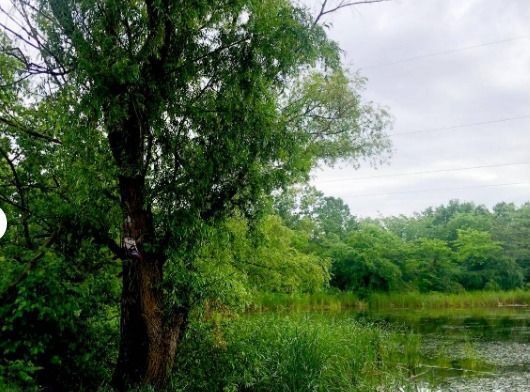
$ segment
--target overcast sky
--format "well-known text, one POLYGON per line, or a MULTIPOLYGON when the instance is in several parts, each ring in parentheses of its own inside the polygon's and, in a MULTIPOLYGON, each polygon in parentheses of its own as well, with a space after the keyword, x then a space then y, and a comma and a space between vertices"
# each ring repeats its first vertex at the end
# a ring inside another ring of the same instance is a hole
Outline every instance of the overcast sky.
MULTIPOLYGON (((444 130, 410 133, 392 136, 394 153, 389 164, 375 169, 363 164, 357 171, 345 164, 342 168, 316 170, 311 183, 326 194, 341 197, 348 203, 354 215, 365 216, 408 214, 455 199, 473 201, 490 207, 500 201, 522 203, 530 199, 530 0, 392 0, 384 3, 361 5, 340 11, 325 20, 332 23, 329 32, 344 51, 344 60, 369 79, 363 96, 389 108, 395 120, 392 133, 449 128, 444 130), (490 165, 490 167, 453 171, 448 170, 490 165), (408 176, 403 173, 439 171, 408 176)), ((306 0, 316 10, 319 0, 306 0)))

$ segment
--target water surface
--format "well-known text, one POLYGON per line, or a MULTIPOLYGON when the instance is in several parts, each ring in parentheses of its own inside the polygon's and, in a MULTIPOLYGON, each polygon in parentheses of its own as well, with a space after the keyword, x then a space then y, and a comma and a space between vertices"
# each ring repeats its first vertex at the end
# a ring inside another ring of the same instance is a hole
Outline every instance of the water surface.
POLYGON ((360 312, 356 316, 362 320, 384 325, 394 330, 414 332, 422 336, 422 357, 417 375, 428 385, 424 390, 433 391, 530 392, 530 308, 520 307, 506 308, 500 307, 491 309, 443 309, 433 310, 399 309, 360 312))

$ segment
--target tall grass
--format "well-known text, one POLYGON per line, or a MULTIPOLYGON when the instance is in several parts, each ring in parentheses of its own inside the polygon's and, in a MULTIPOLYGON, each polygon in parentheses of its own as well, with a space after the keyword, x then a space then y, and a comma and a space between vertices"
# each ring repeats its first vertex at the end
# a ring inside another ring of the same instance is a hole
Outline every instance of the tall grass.
POLYGON ((249 306, 249 310, 262 311, 277 311, 286 310, 290 311, 327 310, 364 309, 368 307, 376 309, 383 308, 476 308, 514 306, 530 306, 530 290, 519 289, 510 291, 476 291, 456 293, 423 293, 417 292, 391 293, 386 294, 378 293, 373 294, 369 297, 367 303, 361 300, 352 292, 325 292, 310 294, 300 294, 260 293, 255 296, 253 303, 249 306))
POLYGON ((419 364, 419 339, 412 335, 392 333, 372 325, 363 325, 350 318, 313 314, 284 315, 269 313, 247 315, 237 320, 226 320, 216 326, 197 325, 190 329, 177 358, 177 372, 173 379, 171 391, 290 391, 394 391, 411 386, 409 375, 419 364))
POLYGON ((521 289, 510 291, 487 291, 465 292, 452 294, 450 293, 422 293, 416 292, 381 294, 374 294, 369 297, 369 307, 377 309, 385 308, 471 308, 509 306, 530 306, 530 291, 521 289))
POLYGON ((296 293, 292 294, 270 293, 260 293, 255 296, 253 303, 249 306, 249 310, 260 311, 266 311, 270 310, 275 311, 287 310, 292 311, 323 310, 333 310, 337 311, 347 309, 363 309, 367 305, 359 299, 353 292, 333 292, 335 293, 320 292, 321 293, 306 294, 296 293))

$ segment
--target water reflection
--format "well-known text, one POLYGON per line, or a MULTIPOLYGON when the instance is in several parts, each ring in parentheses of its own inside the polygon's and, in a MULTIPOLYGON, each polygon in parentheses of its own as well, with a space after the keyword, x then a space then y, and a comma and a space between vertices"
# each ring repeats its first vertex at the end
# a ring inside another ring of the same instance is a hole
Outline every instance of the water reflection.
POLYGON ((364 321, 371 322, 407 332, 411 331, 422 336, 422 363, 418 371, 431 386, 432 391, 495 391, 526 392, 530 391, 530 308, 496 308, 494 309, 452 309, 430 310, 397 309, 381 311, 365 311, 357 314, 357 318, 364 321))
POLYGON ((356 316, 362 320, 406 328, 422 335, 442 335, 446 337, 453 336, 460 339, 464 335, 469 339, 476 339, 488 341, 497 341, 502 340, 524 342, 530 342, 530 309, 484 309, 476 310, 460 309, 426 310, 396 309, 385 311, 363 311, 356 316))

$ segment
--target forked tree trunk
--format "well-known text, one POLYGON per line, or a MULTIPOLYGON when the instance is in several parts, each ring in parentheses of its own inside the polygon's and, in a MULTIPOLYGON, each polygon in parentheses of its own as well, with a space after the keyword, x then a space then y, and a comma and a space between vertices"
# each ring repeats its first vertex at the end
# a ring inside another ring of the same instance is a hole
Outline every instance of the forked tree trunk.
POLYGON ((126 256, 123 262, 123 283, 121 303, 120 337, 119 357, 113 378, 113 385, 119 390, 124 390, 131 385, 148 384, 162 386, 166 381, 174 361, 178 341, 186 324, 187 311, 183 309, 173 312, 171 317, 167 317, 161 285, 163 278, 164 256, 144 249, 144 244, 155 240, 151 213, 144 208, 144 179, 140 177, 120 177, 121 202, 124 212, 124 238, 133 241, 134 247, 124 240, 124 252, 126 256))

